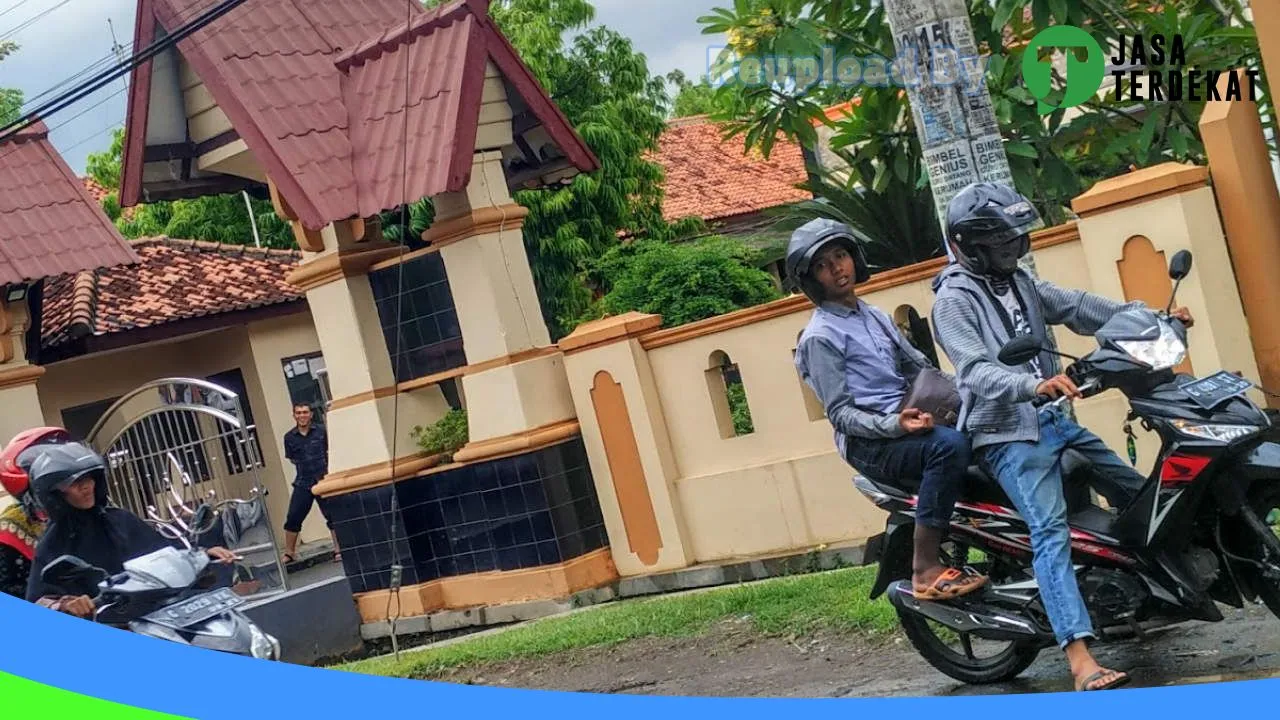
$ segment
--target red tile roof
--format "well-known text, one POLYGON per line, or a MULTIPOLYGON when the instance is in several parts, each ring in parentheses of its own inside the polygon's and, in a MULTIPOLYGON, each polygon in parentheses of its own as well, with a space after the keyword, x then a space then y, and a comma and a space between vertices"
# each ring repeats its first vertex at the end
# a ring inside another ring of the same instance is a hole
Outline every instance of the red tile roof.
POLYGON ((795 186, 808 180, 800 145, 779 139, 767 160, 756 150, 745 153, 741 135, 724 142, 722 126, 700 116, 673 121, 660 137, 658 151, 652 157, 665 171, 663 215, 669 221, 697 215, 709 221, 726 219, 813 198, 812 194, 795 186))
MULTIPOLYGON (((438 193, 464 189, 470 177, 486 61, 492 61, 571 162, 581 171, 593 171, 599 164, 488 17, 488 0, 458 0, 428 11, 412 0, 346 0, 342 1, 248 0, 215 22, 179 43, 178 48, 304 225, 312 230, 349 217, 365 217, 438 193), (413 81, 405 88, 404 63, 409 62, 413 81), (410 159, 405 180, 405 157, 410 159)), ((121 201, 124 208, 140 203, 152 63, 146 63, 134 71, 128 113, 121 201)), ((209 7, 216 0, 140 0, 135 37, 139 47, 153 42, 159 27, 172 30, 209 7)))
POLYGON ((286 274, 301 260, 301 252, 165 238, 146 238, 131 243, 141 262, 131 266, 62 275, 47 283, 44 293, 41 330, 43 347, 52 347, 86 335, 104 335, 195 318, 304 300, 306 295, 285 281, 286 274))
POLYGON ((0 144, 0 284, 27 282, 68 273, 134 262, 137 257, 75 175, 48 141, 46 125, 39 121, 0 144))
MULTIPOLYGON (((100 208, 103 202, 113 191, 97 182, 93 177, 85 176, 80 179, 86 190, 100 208)), ((128 208, 121 211, 122 216, 129 218, 134 214, 136 208, 128 208)))

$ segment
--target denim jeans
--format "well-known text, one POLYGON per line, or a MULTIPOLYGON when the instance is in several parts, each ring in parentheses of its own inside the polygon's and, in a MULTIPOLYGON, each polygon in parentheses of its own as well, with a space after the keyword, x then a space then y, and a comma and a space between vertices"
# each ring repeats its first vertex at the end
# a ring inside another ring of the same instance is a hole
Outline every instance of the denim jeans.
POLYGON ((964 474, 971 461, 970 442, 966 436, 949 427, 935 427, 929 432, 892 439, 867 439, 851 437, 846 439, 847 453, 846 461, 862 474, 885 481, 902 480, 912 484, 919 480, 916 522, 923 526, 936 529, 945 529, 949 527, 955 504, 962 490, 964 474))
POLYGON ((988 473, 995 477, 1028 525, 1033 553, 1033 567, 1045 609, 1060 647, 1082 638, 1096 638, 1091 620, 1080 592, 1072 563, 1066 501, 1064 495, 1061 456, 1067 448, 1078 452, 1090 462, 1091 482, 1114 508, 1122 508, 1135 497, 1146 479, 1124 462, 1099 438, 1070 419, 1059 408, 1046 408, 1040 412, 1040 441, 1008 443, 979 448, 978 459, 988 473))

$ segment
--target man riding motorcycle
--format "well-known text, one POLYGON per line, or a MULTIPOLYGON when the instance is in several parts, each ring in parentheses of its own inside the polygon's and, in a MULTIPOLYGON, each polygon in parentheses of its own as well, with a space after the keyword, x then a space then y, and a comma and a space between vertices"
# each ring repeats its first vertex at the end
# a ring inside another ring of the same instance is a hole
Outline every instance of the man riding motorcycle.
MULTIPOLYGON (((47 513, 49 524, 37 546, 26 591, 27 600, 80 617, 92 617, 94 608, 90 595, 92 588, 57 588, 48 585, 40 578, 45 566, 62 555, 71 555, 111 574, 122 572, 124 562, 170 546, 170 542, 145 522, 127 510, 108 506, 105 460, 85 444, 73 442, 51 447, 36 459, 29 471, 31 488, 40 509, 47 513)), ((210 558, 223 563, 232 563, 237 556, 225 548, 215 547, 206 551, 210 558)))
POLYGON ((13 438, 0 454, 0 483, 13 500, 13 504, 0 513, 0 592, 21 598, 25 595, 29 572, 36 545, 43 533, 47 518, 38 509, 30 490, 28 471, 32 463, 42 450, 50 445, 69 441, 70 435, 63 428, 43 427, 24 431, 13 438))
MULTIPOLYGON (((1121 304, 1100 296, 1063 288, 1033 277, 1017 264, 1030 250, 1030 232, 1044 225, 1031 203, 1011 188, 993 183, 975 183, 962 190, 948 206, 946 234, 958 262, 946 268, 934 282, 936 298, 932 319, 938 341, 954 365, 963 402, 960 426, 971 438, 975 459, 996 479, 1029 525, 1035 574, 1059 646, 1065 649, 1078 690, 1106 690, 1129 682, 1125 673, 1103 668, 1096 662, 1085 641, 1097 638, 1073 571, 1063 481, 1063 454, 1071 449, 1090 463, 1099 490, 1114 507, 1124 507, 1143 486, 1145 479, 1116 456, 1097 436, 1080 426, 1056 407, 1038 413, 1032 402, 1039 396, 1080 398, 1075 382, 1059 372, 1057 356, 1047 351, 1021 368, 1006 367, 997 357, 1003 345, 1019 335, 1033 335, 1042 347, 1050 347, 1049 325, 1064 325, 1080 335, 1093 336, 1114 313, 1146 306, 1142 303, 1121 304)), ((1192 318, 1184 308, 1172 313, 1190 327, 1192 318)))

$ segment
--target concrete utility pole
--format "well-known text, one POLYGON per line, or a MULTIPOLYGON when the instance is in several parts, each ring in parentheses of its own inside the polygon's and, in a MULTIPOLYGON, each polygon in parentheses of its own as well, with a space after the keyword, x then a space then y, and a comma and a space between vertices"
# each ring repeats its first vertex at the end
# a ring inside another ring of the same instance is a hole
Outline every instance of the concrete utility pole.
POLYGON ((906 87, 941 226, 945 230, 946 207, 959 191, 972 182, 987 181, 1014 184, 985 77, 985 63, 979 62, 979 54, 964 0, 883 0, 894 39, 900 70, 896 73, 906 87))

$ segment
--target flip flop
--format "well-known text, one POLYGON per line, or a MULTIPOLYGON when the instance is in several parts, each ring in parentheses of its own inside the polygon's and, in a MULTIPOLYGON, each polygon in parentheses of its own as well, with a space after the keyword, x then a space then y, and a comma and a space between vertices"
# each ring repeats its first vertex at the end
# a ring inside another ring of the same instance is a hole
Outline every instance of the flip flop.
POLYGON ((1076 691, 1098 691, 1114 689, 1128 684, 1132 680, 1127 674, 1121 671, 1109 670, 1104 669, 1094 673, 1086 678, 1076 686, 1076 691), (1095 687, 1090 687, 1095 682, 1105 677, 1110 674, 1116 676, 1111 682, 1095 687))
POLYGON ((297 562, 298 558, 296 554, 286 552, 281 554, 281 560, 282 564, 287 565, 297 562))
POLYGON ((913 587, 913 595, 919 600, 949 600, 969 594, 981 588, 986 584, 987 578, 972 572, 964 572, 950 567, 941 573, 929 587, 913 587))

